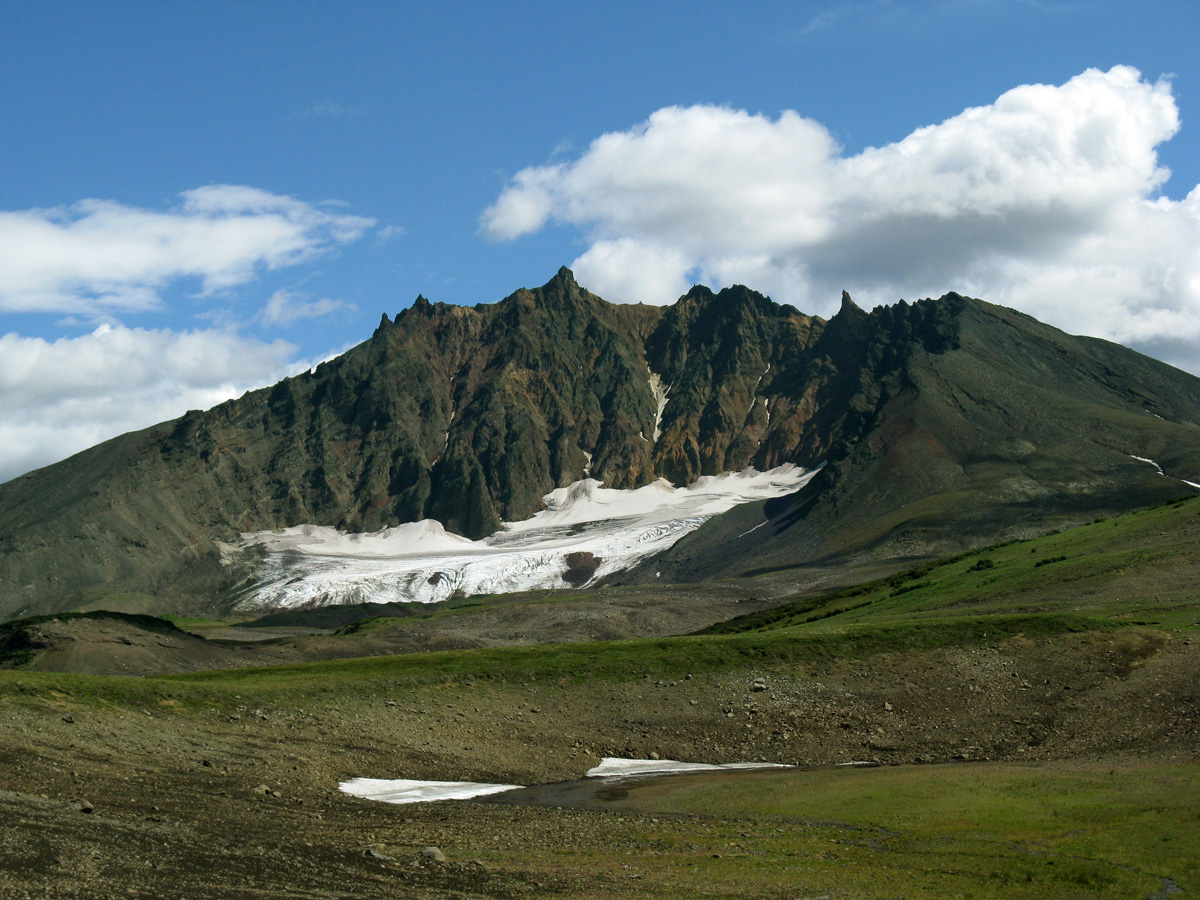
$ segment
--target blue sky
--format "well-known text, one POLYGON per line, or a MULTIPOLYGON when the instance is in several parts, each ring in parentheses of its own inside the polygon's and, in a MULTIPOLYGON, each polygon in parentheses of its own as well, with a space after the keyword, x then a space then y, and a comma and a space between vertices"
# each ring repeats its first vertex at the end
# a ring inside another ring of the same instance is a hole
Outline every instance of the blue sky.
POLYGON ((0 166, 7 175, 0 184, 0 481, 114 435, 259 387, 366 338, 381 316, 407 307, 418 293, 451 303, 493 302, 572 264, 583 283, 612 301, 671 302, 689 282, 743 282, 814 314, 831 315, 843 286, 866 306, 957 290, 1021 308, 1069 331, 1108 337, 1200 372, 1200 191, 1200 98, 1200 3, 854 0, 810 3, 78 3, 0 4, 0 166))

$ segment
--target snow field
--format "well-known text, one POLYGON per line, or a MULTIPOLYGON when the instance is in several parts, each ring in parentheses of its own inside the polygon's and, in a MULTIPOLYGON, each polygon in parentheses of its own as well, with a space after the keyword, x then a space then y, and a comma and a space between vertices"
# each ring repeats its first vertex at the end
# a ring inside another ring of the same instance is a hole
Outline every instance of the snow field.
POLYGON ((254 595, 243 606, 253 609, 291 608, 350 603, 410 601, 433 602, 447 599, 456 592, 466 595, 567 587, 568 556, 588 553, 600 562, 585 583, 625 569, 666 549, 709 519, 742 503, 782 496, 802 488, 816 473, 789 464, 762 473, 754 470, 703 477, 686 488, 676 488, 663 479, 635 490, 610 490, 594 479, 584 479, 544 495, 545 509, 526 520, 508 524, 494 534, 477 542, 446 531, 440 523, 430 520, 402 525, 369 534, 347 534, 326 526, 303 525, 280 530, 242 534, 242 546, 263 546, 267 551, 254 595))

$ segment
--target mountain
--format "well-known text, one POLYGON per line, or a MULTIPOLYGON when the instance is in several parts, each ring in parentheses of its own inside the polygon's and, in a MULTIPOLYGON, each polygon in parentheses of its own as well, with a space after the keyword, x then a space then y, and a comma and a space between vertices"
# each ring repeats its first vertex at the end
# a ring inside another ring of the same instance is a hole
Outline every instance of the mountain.
POLYGON ((621 577, 684 580, 925 555, 1161 501, 1192 489, 1180 479, 1200 482, 1200 380, 1114 344, 1067 335, 1021 314, 957 295, 862 311, 844 294, 840 311, 826 322, 739 286, 716 293, 699 286, 668 308, 610 304, 585 290, 562 268, 548 284, 468 309, 419 299, 354 349, 309 371, 216 407, 113 440, 0 486, 0 617, 102 607, 161 613, 219 609, 254 577, 260 556, 238 545, 240 533, 313 523, 358 533, 428 518, 472 539, 534 514, 549 491, 590 476, 613 488, 636 488, 663 477, 680 486, 704 475, 791 463, 824 469, 795 496, 747 505, 714 519, 651 564, 621 577))
MULTIPOLYGON (((689 535, 652 563, 654 572, 666 580, 693 580, 720 575, 765 573, 804 564, 817 579, 880 559, 924 558, 1008 539, 1022 538, 1198 491, 1200 479, 1200 379, 1107 341, 1071 336, 1012 310, 952 294, 938 300, 882 307, 866 315, 845 303, 819 343, 839 331, 845 337, 825 356, 818 351, 805 376, 813 385, 823 368, 837 370, 843 386, 836 394, 830 386, 817 408, 843 417, 827 423, 833 435, 825 468, 802 493, 756 507, 738 508, 689 535)), ((625 575, 629 581, 649 576, 646 566, 625 575)))

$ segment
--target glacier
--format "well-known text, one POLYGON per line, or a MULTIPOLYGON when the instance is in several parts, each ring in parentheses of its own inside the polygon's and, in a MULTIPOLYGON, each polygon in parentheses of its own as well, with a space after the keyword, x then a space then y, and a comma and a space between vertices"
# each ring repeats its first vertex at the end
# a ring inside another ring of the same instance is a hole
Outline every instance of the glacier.
POLYGON ((241 606, 252 611, 369 602, 435 602, 458 596, 586 586, 664 550, 709 519, 742 503, 782 496, 799 490, 819 471, 786 464, 762 473, 754 469, 705 477, 681 489, 663 479, 634 490, 609 489, 589 477, 544 495, 545 509, 526 520, 505 524, 498 532, 476 541, 448 532, 434 519, 404 524, 373 533, 346 533, 327 526, 308 525, 242 534, 242 547, 259 547, 264 554, 256 584, 241 606))

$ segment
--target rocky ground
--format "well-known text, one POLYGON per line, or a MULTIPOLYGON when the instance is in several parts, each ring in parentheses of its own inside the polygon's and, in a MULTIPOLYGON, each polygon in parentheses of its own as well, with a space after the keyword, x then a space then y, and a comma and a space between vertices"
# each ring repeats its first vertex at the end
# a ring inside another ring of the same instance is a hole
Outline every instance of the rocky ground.
POLYGON ((522 808, 464 802, 390 806, 340 794, 337 783, 355 776, 543 783, 575 779, 604 756, 654 757, 713 762, 757 760, 815 765, 861 761, 906 765, 971 760, 1153 759, 1184 761, 1200 756, 1200 643, 1184 635, 1144 629, 1039 639, 1013 638, 992 646, 944 649, 769 669, 621 680, 499 680, 307 682, 291 687, 215 688, 199 695, 185 682, 153 679, 114 693, 103 682, 59 676, 5 675, 0 688, 0 898, 300 898, 593 896, 795 896, 737 887, 739 859, 722 824, 685 818, 652 820, 632 809, 522 808), (704 862, 704 884, 688 882, 678 854, 704 862))

